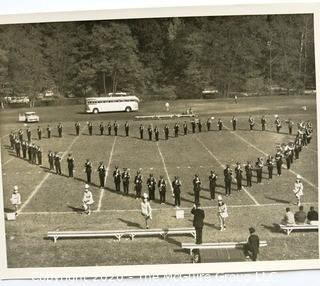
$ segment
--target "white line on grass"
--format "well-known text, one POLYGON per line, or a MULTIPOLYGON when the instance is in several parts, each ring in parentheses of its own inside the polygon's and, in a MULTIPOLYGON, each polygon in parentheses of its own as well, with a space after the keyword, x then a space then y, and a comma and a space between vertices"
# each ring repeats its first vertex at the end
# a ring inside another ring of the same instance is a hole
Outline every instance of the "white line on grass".
MULTIPOLYGON (((217 161, 222 168, 224 168, 224 166, 221 162, 207 147, 202 141, 199 137, 196 137, 197 140, 209 154, 212 157, 217 161)), ((251 199, 256 205, 260 205, 254 197, 247 191, 245 187, 242 186, 242 188, 244 191, 251 199)), ((232 177, 235 182, 237 180, 233 177, 232 177)))
MULTIPOLYGON (((234 132, 231 132, 233 135, 237 137, 250 146, 259 152, 265 155, 266 156, 270 155, 268 154, 259 148, 255 145, 250 142, 238 134, 234 132)), ((317 189, 317 186, 315 185, 311 182, 305 178, 303 177, 299 174, 306 183, 313 187, 313 188, 317 189)), ((296 176, 298 175, 298 173, 297 173, 291 169, 287 170, 290 171, 292 173, 296 176)), ((231 130, 227 127, 224 127, 229 131, 231 130)))
POLYGON ((306 147, 306 149, 315 153, 317 153, 317 151, 313 149, 308 146, 304 146, 305 149, 306 147))
POLYGON ((162 154, 159 144, 159 142, 156 142, 156 143, 158 149, 159 155, 160 155, 164 170, 165 170, 166 175, 169 182, 168 183, 170 186, 172 194, 173 192, 173 188, 171 182, 171 181, 166 165, 163 154, 162 154))
MULTIPOLYGON (((257 204, 235 205, 228 205, 228 208, 238 208, 259 207, 283 207, 288 205, 289 204, 281 203, 271 203, 269 204, 261 204, 257 205, 257 204)), ((77 212, 73 211, 64 211, 42 212, 33 212, 29 211, 31 212, 20 212, 19 215, 53 215, 74 214, 78 214, 77 212)), ((102 210, 98 211, 93 209, 92 213, 109 213, 116 212, 114 213, 129 212, 141 212, 141 209, 124 209, 120 210, 112 209, 114 210, 108 209, 110 210, 102 210)), ((153 208, 152 211, 175 211, 176 209, 172 207, 167 207, 163 208, 153 208)), ((219 207, 215 206, 204 206, 201 208, 206 209, 216 209, 219 207)), ((317 203, 315 202, 306 202, 302 204, 305 205, 314 205, 317 203)), ((189 210, 190 208, 186 208, 181 207, 180 210, 189 210)))
MULTIPOLYGON (((19 212, 22 212, 23 208, 24 209, 34 196, 39 190, 52 173, 50 172, 48 173, 47 173, 41 181, 36 187, 25 202, 22 205, 19 210, 19 212)), ((74 144, 80 137, 81 136, 78 136, 74 138, 71 143, 67 149, 63 154, 61 157, 61 160, 69 152, 74 144)), ((81 130, 82 133, 86 126, 83 126, 85 127, 81 130)))
MULTIPOLYGON (((104 182, 105 184, 109 173, 110 168, 113 154, 116 141, 117 136, 115 136, 114 139, 112 147, 110 153, 109 160, 107 166, 105 178, 104 182)), ((102 201, 104 194, 105 191, 103 187, 100 192, 100 195, 98 205, 97 211, 98 213, 101 209, 102 201)))
POLYGON ((9 163, 16 158, 14 157, 11 158, 4 163, 3 166, 4 166, 9 163))

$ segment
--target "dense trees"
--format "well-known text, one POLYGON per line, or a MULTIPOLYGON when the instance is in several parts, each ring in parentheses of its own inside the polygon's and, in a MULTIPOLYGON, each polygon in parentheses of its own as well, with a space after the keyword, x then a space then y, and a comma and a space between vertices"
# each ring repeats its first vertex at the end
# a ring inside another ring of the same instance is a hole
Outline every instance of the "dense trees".
POLYGON ((130 91, 146 98, 163 97, 175 98, 192 97, 200 97, 202 89, 217 89, 221 96, 227 96, 232 92, 248 92, 266 94, 278 87, 286 91, 302 92, 305 88, 315 88, 314 44, 313 15, 264 15, 253 16, 179 18, 147 19, 85 22, 7 25, 0 26, 0 96, 15 95, 26 95, 33 99, 41 92, 49 89, 62 96, 74 95, 81 96, 103 95, 109 92, 130 91))

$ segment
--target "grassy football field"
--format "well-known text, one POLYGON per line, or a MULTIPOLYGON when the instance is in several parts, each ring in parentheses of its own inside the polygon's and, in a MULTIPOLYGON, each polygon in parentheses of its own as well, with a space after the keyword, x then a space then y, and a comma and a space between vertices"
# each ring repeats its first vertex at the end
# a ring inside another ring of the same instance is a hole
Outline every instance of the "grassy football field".
MULTIPOLYGON (((140 201, 134 198, 133 178, 137 170, 141 167, 144 183, 143 191, 147 191, 145 182, 151 171, 157 179, 163 174, 168 186, 177 174, 182 180, 181 206, 185 211, 185 219, 176 220, 170 186, 167 187, 167 203, 161 206, 158 200, 150 204, 154 210, 150 228, 175 227, 192 227, 192 216, 190 212, 194 201, 192 180, 195 173, 199 174, 202 184, 200 201, 206 213, 203 242, 245 241, 248 235, 248 227, 255 226, 260 239, 268 241, 268 246, 261 250, 259 260, 310 259, 318 258, 318 232, 295 232, 288 236, 278 231, 275 224, 280 222, 288 205, 295 212, 297 208, 292 190, 296 175, 303 176, 304 192, 303 203, 307 212, 310 206, 318 207, 316 97, 301 97, 277 97, 241 98, 237 104, 232 100, 185 100, 170 102, 170 113, 181 113, 191 106, 194 111, 199 114, 203 122, 203 132, 183 136, 182 125, 184 119, 134 121, 134 116, 158 113, 165 114, 163 101, 142 103, 138 113, 83 114, 84 106, 46 107, 34 109, 39 115, 44 138, 39 142, 36 131, 38 124, 31 124, 34 142, 43 148, 43 166, 32 165, 27 161, 16 157, 9 147, 9 130, 27 129, 23 123, 18 123, 18 114, 25 110, 10 109, 0 112, 1 128, 1 155, 3 190, 5 212, 12 211, 10 201, 13 185, 18 184, 22 199, 21 212, 16 221, 5 221, 8 267, 35 267, 186 263, 190 262, 189 253, 180 249, 180 242, 192 242, 194 238, 186 236, 174 236, 164 240, 156 237, 138 238, 132 241, 123 238, 120 242, 112 239, 72 239, 60 240, 55 244, 46 238, 47 231, 60 230, 108 230, 145 227, 140 211, 140 201), (217 213, 217 201, 210 200, 208 176, 211 169, 215 170, 218 176, 217 194, 224 194, 223 169, 227 163, 234 168, 237 161, 244 165, 250 159, 254 164, 258 156, 275 155, 276 145, 293 140, 298 128, 294 125, 293 135, 288 135, 288 129, 284 121, 289 118, 295 122, 311 120, 314 128, 313 139, 308 146, 304 147, 299 160, 295 160, 290 171, 283 164, 283 175, 277 178, 275 167, 273 180, 267 181, 267 170, 264 166, 263 184, 256 184, 255 173, 252 186, 237 193, 234 183, 232 197, 224 197, 229 213, 226 231, 220 233, 217 213), (100 190, 98 174, 93 172, 91 189, 95 202, 91 216, 81 214, 80 208, 85 181, 84 164, 87 157, 91 160, 95 172, 101 160, 108 167, 105 190, 100 190), (112 175, 115 166, 131 168, 130 195, 125 197, 115 191, 112 175), (47 154, 49 150, 63 153, 62 167, 63 177, 52 173, 48 169, 47 154), (145 140, 140 140, 138 128, 141 123, 146 127, 151 124, 160 128, 160 141, 148 141, 145 129, 145 140), (100 136, 98 126, 101 121, 113 123, 117 119, 120 126, 118 136, 100 136), (74 179, 67 177, 66 155, 70 152, 74 155, 75 165, 74 179), (283 123, 280 135, 275 132, 274 114, 278 114, 283 123), (248 119, 249 114, 256 119, 255 131, 249 132, 248 119), (230 121, 233 114, 238 118, 238 130, 233 133, 230 121), (261 115, 266 115, 268 129, 262 133, 260 125, 261 115), (173 127, 176 121, 180 123, 180 134, 178 138, 173 138, 173 127), (170 128, 170 137, 168 141, 164 140, 163 127, 167 122, 170 128), (74 121, 81 121, 81 136, 75 136, 74 121), (124 124, 127 119, 130 125, 130 137, 124 137, 124 124), (217 132, 217 118, 223 119, 225 127, 223 131, 217 132), (93 136, 89 136, 86 124, 89 120, 94 123, 93 136), (57 136, 57 122, 64 124, 62 139, 57 136), (210 133, 206 131, 205 120, 214 117, 210 133), (47 139, 45 129, 49 123, 52 128, 53 138, 47 139)), ((234 261, 233 255, 224 249, 213 254, 212 261, 234 261)), ((156 200, 160 196, 156 190, 156 200)))

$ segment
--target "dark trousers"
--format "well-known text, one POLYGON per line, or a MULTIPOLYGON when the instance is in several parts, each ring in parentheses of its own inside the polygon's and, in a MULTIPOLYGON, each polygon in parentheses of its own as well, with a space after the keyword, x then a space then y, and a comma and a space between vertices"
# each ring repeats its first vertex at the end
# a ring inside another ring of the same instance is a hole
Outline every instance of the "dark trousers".
POLYGON ((299 159, 299 150, 297 149, 294 150, 295 155, 295 159, 299 159))
POLYGON ((124 194, 127 195, 128 195, 129 191, 129 183, 123 183, 124 194))
POLYGON ((180 206, 180 193, 174 193, 174 201, 175 199, 174 205, 176 206, 180 206))
POLYGON ((87 176, 87 183, 91 183, 91 172, 86 172, 87 176))
POLYGON ((250 131, 254 130, 253 129, 253 125, 250 125, 250 131))
POLYGON ((289 170, 291 165, 291 161, 289 156, 287 159, 286 157, 286 163, 288 171, 289 170))
POLYGON ((118 130, 116 129, 114 129, 115 136, 117 136, 117 134, 118 130))
POLYGON ((92 128, 89 128, 89 135, 92 136, 92 128))
POLYGON ((79 136, 80 130, 79 128, 76 128, 76 135, 79 136))
POLYGON ((256 261, 257 259, 257 255, 258 253, 251 248, 248 244, 245 244, 243 249, 244 251, 244 255, 246 256, 250 256, 250 257, 252 261, 256 261))
POLYGON ((226 195, 231 195, 231 181, 225 181, 225 191, 226 195))
POLYGON ((203 227, 195 227, 196 233, 196 244, 202 244, 202 231, 203 227))
POLYGON ((120 181, 115 181, 115 187, 117 192, 120 192, 120 181))
POLYGON ((104 130, 103 129, 100 129, 100 134, 102 137, 104 130))
POLYGON ((265 125, 262 125, 262 131, 265 131, 265 125))
POLYGON ((142 187, 141 185, 137 185, 135 186, 136 194, 136 198, 140 198, 141 197, 141 193, 142 187))
POLYGON ((48 131, 47 133, 47 137, 50 138, 51 138, 51 131, 48 131))
POLYGON ((233 131, 237 130, 236 129, 236 124, 233 124, 233 131))
POLYGON ((62 137, 62 130, 58 131, 59 135, 59 137, 62 137))
POLYGON ((215 191, 216 185, 214 184, 210 184, 209 188, 210 194, 211 199, 215 199, 215 191))
POLYGON ((68 168, 69 177, 73 177, 73 168, 71 167, 68 168))
POLYGON ((51 161, 49 161, 49 169, 52 170, 54 169, 54 163, 51 161))
POLYGON ((38 139, 41 140, 41 136, 42 137, 40 132, 39 134, 38 132, 38 139))
POLYGON ((129 129, 127 127, 125 130, 126 136, 129 136, 129 129))
POLYGON ((160 198, 160 203, 165 203, 166 199, 166 192, 165 191, 161 191, 159 192, 160 198))
POLYGON ((100 187, 104 187, 105 175, 99 175, 100 185, 100 187))
POLYGON ((62 174, 61 169, 61 165, 60 164, 57 164, 55 165, 56 173, 60 175, 62 174))
POLYGON ((281 175, 281 170, 282 164, 277 163, 277 174, 280 175, 281 175))
POLYGON ((23 157, 25 160, 26 156, 26 150, 25 149, 21 150, 23 151, 23 157))
POLYGON ((262 181, 262 169, 258 169, 257 172, 257 183, 261 183, 262 181))
POLYGON ((273 168, 271 167, 269 167, 268 170, 269 179, 272 179, 273 172, 273 168))
POLYGON ((237 190, 240 191, 241 191, 242 187, 242 178, 238 178, 236 179, 237 181, 237 190))
POLYGON ((143 132, 140 132, 140 139, 143 139, 143 132))
POLYGON ((168 133, 165 133, 165 140, 168 140, 169 136, 168 133))
POLYGON ((292 127, 289 127, 289 134, 292 135, 292 127))
POLYGON ((150 142, 152 139, 152 135, 153 134, 149 133, 149 138, 150 142))
POLYGON ((149 189, 149 199, 151 200, 155 200, 155 189, 149 189))
POLYGON ((247 183, 247 187, 251 187, 252 185, 252 176, 251 175, 247 175, 246 177, 247 183))
POLYGON ((199 204, 200 200, 200 191, 194 191, 195 201, 194 199, 195 204, 199 204))

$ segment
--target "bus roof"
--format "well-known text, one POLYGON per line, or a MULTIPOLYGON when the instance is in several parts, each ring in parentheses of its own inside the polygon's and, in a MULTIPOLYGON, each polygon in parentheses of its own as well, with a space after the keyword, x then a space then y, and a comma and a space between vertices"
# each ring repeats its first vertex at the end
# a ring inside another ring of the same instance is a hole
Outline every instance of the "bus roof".
POLYGON ((106 97, 89 97, 85 99, 88 100, 108 100, 112 99, 114 100, 118 100, 122 99, 120 100, 126 99, 131 100, 129 99, 133 100, 132 99, 139 101, 139 98, 135 96, 110 96, 106 97))

